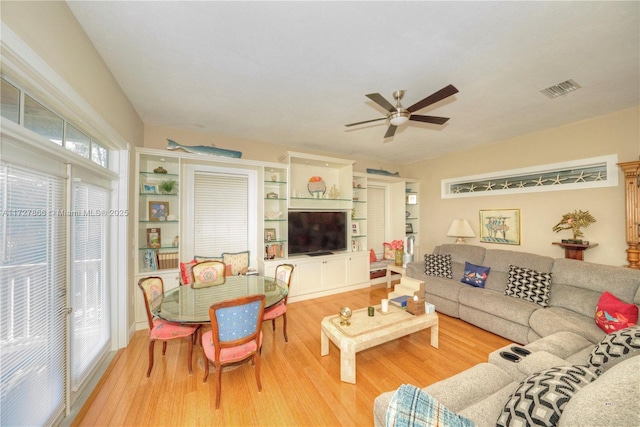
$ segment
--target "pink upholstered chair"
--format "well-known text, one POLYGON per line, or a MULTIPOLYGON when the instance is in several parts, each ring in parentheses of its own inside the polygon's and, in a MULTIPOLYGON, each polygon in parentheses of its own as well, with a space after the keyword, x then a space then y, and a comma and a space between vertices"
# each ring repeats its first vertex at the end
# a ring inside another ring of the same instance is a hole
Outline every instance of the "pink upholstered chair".
POLYGON ((205 358, 205 371, 203 382, 206 382, 209 374, 209 360, 214 364, 216 373, 216 409, 219 408, 221 396, 221 372, 224 365, 231 364, 250 359, 253 361, 258 390, 261 391, 260 370, 260 352, 262 341, 261 323, 266 299, 265 295, 252 295, 214 304, 210 307, 209 312, 211 323, 211 330, 203 334, 201 342, 205 358))
POLYGON ((225 276, 226 267, 225 263, 221 261, 208 260, 199 262, 193 265, 191 270, 192 276, 191 286, 194 288, 200 288, 224 284, 226 280, 226 274, 225 276))
POLYGON ((162 356, 166 354, 167 341, 179 338, 187 338, 189 343, 188 358, 188 365, 189 373, 192 374, 192 363, 193 345, 196 337, 195 333, 198 329, 198 325, 183 325, 165 321, 158 318, 154 318, 151 311, 156 304, 160 304, 162 296, 164 292, 164 286, 162 278, 158 277, 147 277, 139 280, 138 285, 142 292, 149 325, 149 364, 147 374, 147 379, 150 375, 154 364, 154 349, 155 341, 163 341, 162 356))
MULTIPOLYGON (((287 322, 286 313, 287 309, 286 305, 288 297, 288 292, 282 301, 264 310, 263 321, 272 320, 272 328, 275 332, 275 319, 279 317, 283 317, 283 331, 285 342, 288 342, 287 329, 287 322)), ((290 291, 291 278, 294 268, 294 266, 290 264, 281 264, 276 267, 275 274, 275 278, 287 284, 290 291)))

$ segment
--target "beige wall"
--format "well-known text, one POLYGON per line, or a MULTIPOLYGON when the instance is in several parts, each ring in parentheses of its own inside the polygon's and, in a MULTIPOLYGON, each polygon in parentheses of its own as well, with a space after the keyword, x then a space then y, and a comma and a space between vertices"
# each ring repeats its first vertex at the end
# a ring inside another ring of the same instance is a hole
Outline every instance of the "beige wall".
POLYGON ((626 264, 624 176, 618 171, 619 186, 615 187, 496 196, 471 197, 456 199, 440 199, 441 179, 453 178, 613 154, 617 154, 619 162, 637 160, 640 154, 640 109, 632 108, 615 113, 495 143, 484 147, 413 164, 404 168, 405 175, 421 179, 420 209, 421 223, 419 240, 422 252, 431 252, 435 245, 454 242, 446 234, 453 218, 467 218, 477 236, 479 228, 479 209, 517 208, 521 210, 521 245, 480 244, 478 238, 467 239, 469 243, 482 245, 488 248, 524 251, 562 258, 565 251, 551 242, 571 237, 570 231, 555 233, 551 228, 560 221, 562 215, 576 209, 589 210, 598 221, 584 229, 585 239, 600 245, 585 252, 585 261, 614 265, 626 264))
POLYGON ((104 62, 64 1, 1 1, 1 20, 19 37, 86 101, 132 146, 142 146, 144 127, 142 121, 104 62))
MULTIPOLYGON (((273 162, 278 162, 278 158, 286 151, 301 151, 308 153, 333 157, 347 158, 320 150, 315 151, 301 150, 287 146, 232 138, 218 135, 161 127, 145 126, 144 148, 166 149, 168 138, 182 145, 194 146, 198 145, 213 146, 220 148, 241 151, 243 159, 273 162)), ((383 169, 392 172, 399 171, 401 167, 397 164, 351 158, 355 161, 354 170, 358 172, 366 172, 367 168, 383 169)))

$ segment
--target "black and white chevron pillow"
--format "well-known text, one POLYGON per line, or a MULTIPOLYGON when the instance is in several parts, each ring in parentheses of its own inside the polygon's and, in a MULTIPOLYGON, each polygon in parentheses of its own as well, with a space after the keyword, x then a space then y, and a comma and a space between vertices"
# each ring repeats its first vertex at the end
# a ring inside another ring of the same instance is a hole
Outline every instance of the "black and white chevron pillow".
POLYGON ((590 354, 589 363, 593 367, 598 368, 598 372, 603 372, 618 363, 630 357, 640 354, 640 326, 636 325, 606 335, 590 354))
POLYGON ((424 256, 425 262, 425 274, 431 276, 444 277, 450 279, 452 278, 451 255, 449 254, 427 254, 424 256))
POLYGON ((548 307, 552 273, 545 273, 526 268, 510 265, 509 270, 508 282, 504 294, 510 296, 516 297, 536 303, 543 307, 548 307))
POLYGON ((586 365, 573 365, 575 366, 556 367, 534 373, 523 380, 505 405, 501 414, 497 421, 497 426, 556 426, 567 402, 584 387, 597 378, 597 374, 586 365))

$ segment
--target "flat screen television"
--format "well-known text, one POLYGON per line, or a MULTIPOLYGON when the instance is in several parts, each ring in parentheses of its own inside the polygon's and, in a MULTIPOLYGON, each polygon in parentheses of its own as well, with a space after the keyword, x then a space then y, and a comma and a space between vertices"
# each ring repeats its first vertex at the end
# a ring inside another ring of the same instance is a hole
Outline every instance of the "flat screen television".
POLYGON ((343 211, 289 211, 288 216, 288 243, 289 247, 288 251, 289 255, 299 255, 303 254, 312 255, 316 255, 323 254, 334 251, 343 251, 347 249, 347 212, 343 211))

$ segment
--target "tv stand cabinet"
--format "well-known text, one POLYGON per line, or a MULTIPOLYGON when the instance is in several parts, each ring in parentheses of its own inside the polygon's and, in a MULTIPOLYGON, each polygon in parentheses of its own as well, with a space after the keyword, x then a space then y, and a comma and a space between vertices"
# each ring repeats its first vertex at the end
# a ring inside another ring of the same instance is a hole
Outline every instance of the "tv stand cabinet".
POLYGON ((370 286, 369 279, 369 252, 348 252, 329 255, 309 257, 305 255, 292 257, 285 260, 264 261, 264 275, 273 277, 277 265, 283 263, 293 264, 294 268, 288 300, 290 302, 294 302, 362 288, 370 286))

